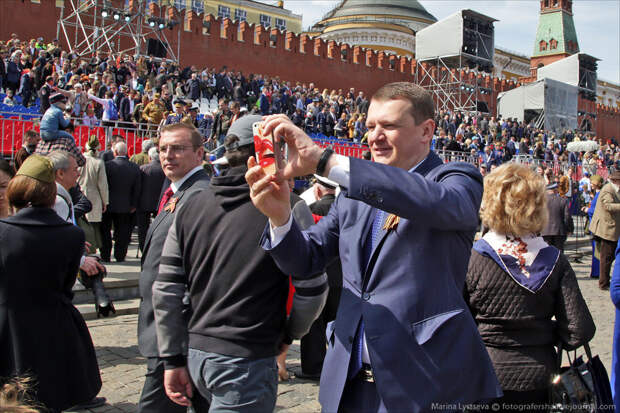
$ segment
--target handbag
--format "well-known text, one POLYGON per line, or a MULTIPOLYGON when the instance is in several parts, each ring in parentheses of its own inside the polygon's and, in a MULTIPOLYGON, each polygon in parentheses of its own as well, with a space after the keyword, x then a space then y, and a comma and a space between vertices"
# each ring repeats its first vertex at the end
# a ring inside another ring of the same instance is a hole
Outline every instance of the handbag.
POLYGON ((584 361, 583 356, 576 357, 576 351, 573 352, 572 360, 569 352, 565 351, 570 365, 561 368, 562 352, 562 343, 558 345, 557 373, 552 379, 550 399, 551 403, 550 412, 602 412, 608 410, 613 404, 610 384, 607 372, 598 355, 593 356, 587 343, 583 345, 588 361, 584 361))

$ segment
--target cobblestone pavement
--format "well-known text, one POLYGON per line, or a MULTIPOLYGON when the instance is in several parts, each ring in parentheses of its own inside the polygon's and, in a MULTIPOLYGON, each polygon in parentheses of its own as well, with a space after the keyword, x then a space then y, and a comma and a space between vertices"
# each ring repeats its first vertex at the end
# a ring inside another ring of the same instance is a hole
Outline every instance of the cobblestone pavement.
MULTIPOLYGON (((141 391, 145 369, 145 360, 138 354, 136 333, 137 315, 127 315, 109 319, 88 321, 88 325, 96 348, 104 386, 99 394, 108 398, 108 405, 89 411, 94 412, 136 412, 138 399, 141 391)), ((590 264, 590 255, 583 257, 582 263, 572 263, 578 278, 580 286, 597 326, 597 332, 591 344, 594 353, 599 354, 605 366, 610 370, 614 315, 614 309, 609 297, 609 292, 598 290, 597 280, 589 278, 590 264)), ((293 378, 288 382, 279 384, 276 411, 287 412, 317 412, 321 410, 318 401, 318 383, 293 378)), ((289 371, 300 367, 299 353, 299 343, 295 342, 291 347, 288 358, 289 371)), ((582 252, 590 252, 586 247, 582 252)))

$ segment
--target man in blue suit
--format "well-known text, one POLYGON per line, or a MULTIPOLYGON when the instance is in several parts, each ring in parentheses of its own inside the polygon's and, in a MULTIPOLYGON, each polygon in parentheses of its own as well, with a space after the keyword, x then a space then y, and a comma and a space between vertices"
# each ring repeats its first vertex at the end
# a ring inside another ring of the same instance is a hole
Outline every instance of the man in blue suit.
POLYGON ((463 404, 499 397, 501 391, 489 358, 462 296, 462 292, 482 195, 482 178, 473 166, 460 163, 445 164, 429 149, 435 128, 432 97, 420 87, 403 82, 384 85, 372 98, 368 114, 369 144, 374 162, 334 155, 330 149, 323 150, 284 116, 276 115, 266 118, 263 132, 285 140, 288 145, 288 163, 275 175, 266 175, 253 159, 249 159, 247 176, 253 202, 271 220, 262 242, 284 272, 310 275, 321 271, 338 255, 342 264, 343 288, 336 319, 327 329, 328 350, 321 376, 320 401, 324 412, 395 411, 419 412, 462 410, 463 404), (313 172, 339 183, 343 189, 327 216, 306 231, 301 231, 290 215, 287 178, 313 172))

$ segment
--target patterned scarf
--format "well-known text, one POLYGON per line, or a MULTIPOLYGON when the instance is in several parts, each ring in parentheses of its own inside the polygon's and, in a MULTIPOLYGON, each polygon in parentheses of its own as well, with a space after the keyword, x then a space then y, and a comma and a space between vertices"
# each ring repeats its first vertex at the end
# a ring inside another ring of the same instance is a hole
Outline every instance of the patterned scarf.
POLYGON ((558 260, 560 252, 557 248, 550 246, 539 236, 522 237, 522 238, 509 236, 490 231, 485 236, 474 244, 473 249, 479 253, 492 259, 521 286, 533 293, 537 292, 545 283, 553 271, 558 260))

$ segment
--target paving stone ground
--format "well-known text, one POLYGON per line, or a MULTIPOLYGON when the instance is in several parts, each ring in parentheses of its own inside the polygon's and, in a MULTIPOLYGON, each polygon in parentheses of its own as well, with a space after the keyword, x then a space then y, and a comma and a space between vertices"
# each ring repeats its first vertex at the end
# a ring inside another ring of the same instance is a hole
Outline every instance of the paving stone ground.
MULTIPOLYGON (((100 394, 108 399, 108 405, 89 411, 94 413, 113 412, 133 413, 137 411, 137 404, 142 386, 145 369, 145 359, 138 354, 136 333, 137 315, 126 315, 107 319, 89 321, 88 325, 95 345, 103 381, 103 387, 100 394)), ((610 371, 614 315, 614 308, 609 297, 609 292, 599 290, 597 280, 589 278, 590 268, 590 256, 586 254, 581 263, 572 263, 578 278, 580 287, 596 323, 597 331, 591 345, 593 352, 600 356, 606 368, 610 371)), ((276 411, 308 413, 321 411, 318 401, 318 383, 293 378, 291 381, 279 384, 276 411)), ((299 350, 299 342, 294 342, 288 354, 288 368, 294 370, 300 367, 299 350)), ((580 252, 589 254, 589 248, 581 248, 580 252)))

